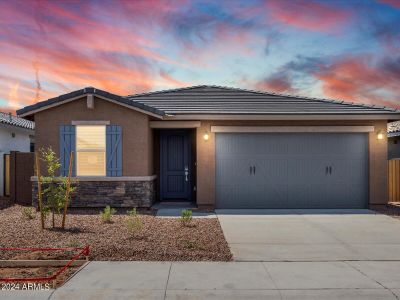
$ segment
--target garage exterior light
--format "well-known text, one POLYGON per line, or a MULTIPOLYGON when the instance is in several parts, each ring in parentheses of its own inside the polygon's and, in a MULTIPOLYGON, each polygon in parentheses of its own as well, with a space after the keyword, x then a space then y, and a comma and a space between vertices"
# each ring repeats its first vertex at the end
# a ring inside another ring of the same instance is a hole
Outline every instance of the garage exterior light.
POLYGON ((381 130, 379 133, 378 131, 377 138, 379 140, 383 140, 384 136, 383 132, 381 130))

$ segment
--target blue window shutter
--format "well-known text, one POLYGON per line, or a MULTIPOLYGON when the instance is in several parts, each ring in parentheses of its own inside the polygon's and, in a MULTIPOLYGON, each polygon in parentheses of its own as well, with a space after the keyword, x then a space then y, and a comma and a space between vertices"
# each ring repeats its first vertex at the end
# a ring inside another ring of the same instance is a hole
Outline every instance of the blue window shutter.
POLYGON ((108 125, 106 128, 106 161, 107 163, 106 168, 106 172, 107 176, 115 177, 116 176, 122 176, 122 130, 121 126, 117 125, 108 125))
MULTIPOLYGON (((60 125, 60 160, 61 166, 60 170, 61 176, 68 176, 69 163, 70 159, 70 153, 73 152, 76 156, 76 140, 75 125, 60 125)), ((75 167, 76 163, 73 164, 72 176, 76 176, 76 169, 75 167)), ((76 157, 74 157, 74 161, 76 162, 76 157)))

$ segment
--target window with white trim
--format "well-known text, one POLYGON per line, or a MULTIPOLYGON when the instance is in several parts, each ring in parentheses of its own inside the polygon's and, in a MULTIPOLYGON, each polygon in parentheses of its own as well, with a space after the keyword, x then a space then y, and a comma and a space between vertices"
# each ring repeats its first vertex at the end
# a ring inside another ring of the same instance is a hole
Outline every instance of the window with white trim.
POLYGON ((76 172, 77 176, 106 176, 106 126, 102 125, 78 125, 76 128, 76 172))

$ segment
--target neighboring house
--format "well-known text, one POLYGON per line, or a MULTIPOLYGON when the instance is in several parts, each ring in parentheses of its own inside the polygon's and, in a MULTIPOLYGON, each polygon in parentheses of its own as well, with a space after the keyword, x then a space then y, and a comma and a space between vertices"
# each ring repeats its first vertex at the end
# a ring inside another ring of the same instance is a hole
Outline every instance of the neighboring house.
POLYGON ((400 122, 396 121, 398 122, 393 122, 388 124, 388 159, 400 159, 400 122))
POLYGON ((0 112, 0 196, 9 196, 10 190, 10 176, 9 171, 10 155, 10 151, 30 152, 34 141, 34 122, 5 113, 0 112))
POLYGON ((73 174, 79 178, 78 196, 72 199, 72 206, 151 206, 154 201, 192 200, 201 208, 364 208, 371 204, 387 203, 387 122, 400 119, 400 111, 383 107, 253 91, 215 86, 196 86, 185 88, 125 96, 120 96, 90 87, 28 106, 18 111, 18 115, 36 121, 36 147, 52 146, 62 158, 62 175, 67 175, 70 151, 76 153, 73 174))

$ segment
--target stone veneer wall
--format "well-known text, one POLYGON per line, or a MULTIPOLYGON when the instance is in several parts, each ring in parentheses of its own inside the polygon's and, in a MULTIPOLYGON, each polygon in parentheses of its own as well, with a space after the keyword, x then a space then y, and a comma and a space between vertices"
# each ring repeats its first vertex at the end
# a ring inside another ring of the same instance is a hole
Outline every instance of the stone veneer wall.
MULTIPOLYGON (((112 207, 151 207, 155 200, 155 180, 139 181, 79 181, 77 188, 72 195, 71 200, 70 207, 104 207, 108 205, 112 207)), ((32 181, 32 196, 33 206, 37 207, 37 181, 32 181)), ((46 188, 42 185, 42 189, 46 188)))

